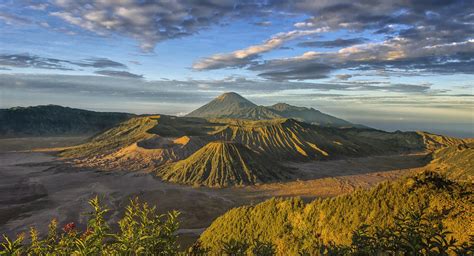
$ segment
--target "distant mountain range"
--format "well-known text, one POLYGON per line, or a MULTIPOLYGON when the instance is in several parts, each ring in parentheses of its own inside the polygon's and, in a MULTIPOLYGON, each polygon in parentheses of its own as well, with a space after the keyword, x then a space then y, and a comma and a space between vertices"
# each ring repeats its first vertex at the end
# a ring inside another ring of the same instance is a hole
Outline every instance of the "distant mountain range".
POLYGON ((193 111, 186 116, 190 117, 213 118, 231 118, 255 120, 266 120, 278 118, 289 118, 308 123, 317 125, 333 127, 364 127, 327 114, 321 112, 312 108, 300 107, 294 106, 284 103, 280 103, 270 106, 259 106, 248 100, 238 94, 233 92, 224 93, 205 105, 193 111))
MULTIPOLYGON (((136 115, 127 113, 105 112, 101 112, 91 111, 54 105, 39 105, 41 106, 23 107, 17 107, 6 109, 0 109, 0 137, 45 136, 54 136, 75 135, 94 134, 112 127, 117 124, 127 120, 136 115)), ((321 112, 312 108, 299 107, 290 105, 285 103, 279 103, 272 106, 259 106, 246 99, 237 93, 229 92, 219 96, 207 104, 189 113, 186 117, 213 118, 225 118, 255 120, 267 120, 281 118, 291 118, 299 121, 322 126, 333 127, 349 127, 368 128, 362 125, 353 124, 349 122, 321 112)))
POLYGON ((43 105, 45 106, 25 107, 18 107, 7 109, 0 109, 0 137, 27 136, 51 136, 68 135, 93 134, 107 129, 134 116, 134 114, 106 112, 98 112, 78 109, 53 105, 43 105))

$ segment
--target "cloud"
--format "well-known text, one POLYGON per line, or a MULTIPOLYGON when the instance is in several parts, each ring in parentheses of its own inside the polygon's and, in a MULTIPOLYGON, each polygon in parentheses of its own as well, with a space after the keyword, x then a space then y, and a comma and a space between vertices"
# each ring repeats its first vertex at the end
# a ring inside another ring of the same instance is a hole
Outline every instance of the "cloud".
POLYGON ((53 69, 56 70, 74 70, 74 67, 106 68, 126 69, 128 67, 124 64, 105 58, 91 58, 83 60, 77 61, 45 57, 38 56, 25 53, 26 54, 0 54, 0 66, 6 67, 19 68, 53 69))
POLYGON ((346 81, 353 76, 349 74, 338 74, 340 75, 336 75, 336 77, 337 79, 346 81))
POLYGON ((337 39, 328 41, 311 41, 301 42, 297 44, 297 46, 304 47, 311 47, 330 48, 334 48, 345 47, 357 44, 360 44, 368 41, 368 39, 364 38, 360 38, 342 39, 341 38, 337 39))
MULTIPOLYGON (((457 0, 435 1, 391 1, 387 0, 349 1, 345 0, 325 1, 304 0, 292 1, 269 0, 265 1, 250 0, 246 1, 228 0, 198 0, 194 1, 178 0, 171 1, 165 0, 124 0, 120 1, 104 0, 52 0, 49 4, 38 4, 33 1, 19 1, 28 8, 47 11, 50 16, 57 17, 70 24, 101 35, 110 35, 119 34, 136 39, 144 51, 152 51, 156 44, 162 41, 191 35, 217 24, 230 23, 237 19, 253 18, 257 17, 265 19, 270 14, 290 13, 294 15, 300 15, 308 18, 294 24, 297 29, 310 29, 327 28, 332 31, 344 30, 354 32, 371 32, 384 34, 388 37, 397 36, 412 40, 420 40, 424 43, 448 43, 468 40, 474 32, 473 19, 474 7, 470 1, 457 0)), ((348 42, 341 38, 340 42, 327 42, 321 44, 329 46, 341 44, 348 46, 348 42)), ((265 20, 254 24, 261 25, 268 25, 270 21, 265 20)), ((0 17, 11 20, 12 13, 0 17)))
POLYGON ((124 78, 130 78, 139 79, 143 78, 143 75, 134 74, 126 71, 107 70, 100 70, 93 72, 100 75, 115 77, 124 78))
POLYGON ((63 65, 69 62, 68 61, 54 58, 49 58, 41 57, 33 55, 25 54, 0 54, 0 66, 6 67, 21 68, 32 68, 45 69, 68 70, 73 70, 70 68, 63 65))
POLYGON ((406 72, 424 74, 452 74, 457 73, 472 74, 474 69, 474 44, 472 36, 474 32, 474 6, 465 1, 367 1, 360 2, 340 1, 321 1, 303 0, 287 5, 269 1, 270 8, 290 11, 294 13, 313 15, 311 18, 294 24, 298 31, 308 31, 318 29, 326 31, 346 31, 361 33, 385 34, 384 41, 369 41, 365 38, 338 39, 327 41, 319 41, 299 42, 299 46, 309 47, 342 48, 338 50, 315 54, 312 51, 296 57, 268 60, 261 60, 260 53, 276 49, 276 47, 265 47, 273 38, 262 44, 251 46, 235 52, 218 54, 199 60, 192 67, 197 70, 205 70, 225 68, 245 68, 260 72, 259 76, 271 79, 293 79, 298 80, 324 78, 328 76, 324 72, 330 69, 322 69, 323 65, 331 66, 334 70, 349 68, 358 69, 393 70, 400 69, 406 72), (262 47, 262 50, 254 51, 255 47, 262 47))
POLYGON ((196 70, 208 70, 226 68, 230 68, 243 67, 248 65, 255 59, 259 57, 259 54, 267 52, 279 47, 288 41, 293 40, 300 37, 314 34, 324 32, 326 28, 319 28, 312 30, 295 30, 277 34, 261 44, 249 46, 249 47, 229 53, 222 53, 213 55, 200 60, 194 63, 192 67, 196 70))
POLYGON ((34 10, 41 11, 42 11, 46 10, 49 6, 49 4, 45 3, 29 3, 28 5, 27 3, 27 8, 34 10))
POLYGON ((29 19, 12 14, 7 13, 3 12, 0 12, 0 20, 1 20, 7 24, 10 25, 21 25, 30 24, 31 22, 29 19))
POLYGON ((157 43, 166 40, 191 35, 214 24, 218 24, 224 17, 235 16, 243 16, 247 13, 255 14, 259 12, 259 6, 265 5, 256 1, 236 1, 226 0, 222 1, 208 0, 184 1, 167 1, 163 0, 149 1, 132 0, 122 1, 100 0, 85 0, 81 1, 69 0, 55 0, 55 6, 59 9, 50 14, 69 23, 101 35, 117 33, 134 38, 139 41, 141 48, 147 52, 151 52, 157 43))
POLYGON ((146 102, 157 100, 173 103, 180 102, 194 102, 202 100, 203 94, 207 100, 223 92, 234 91, 250 95, 281 95, 287 92, 310 94, 323 94, 327 96, 350 92, 365 95, 369 92, 384 92, 384 98, 394 94, 398 97, 402 94, 411 96, 416 95, 425 95, 429 96, 438 95, 442 96, 447 94, 433 89, 430 83, 412 84, 395 83, 371 81, 337 82, 318 83, 312 82, 298 82, 259 80, 248 79, 238 76, 231 76, 223 79, 203 80, 155 80, 149 81, 142 79, 135 79, 138 75, 97 71, 100 76, 59 75, 5 74, 0 74, 0 89, 5 93, 9 90, 14 90, 20 94, 32 93, 56 94, 83 97, 95 96, 109 100, 124 98, 132 98, 146 102), (196 100, 189 95, 196 95, 196 100))
MULTIPOLYGON (((277 34, 260 44, 252 45, 235 51, 216 54, 196 60, 192 66, 194 70, 209 70, 231 68, 244 68, 255 71, 262 77, 270 79, 291 79, 296 80, 325 78, 334 70, 346 69, 377 70, 389 75, 391 71, 398 70, 412 74, 472 74, 474 69, 474 25, 474 6, 468 1, 458 0, 436 1, 372 1, 347 1, 343 0, 325 1, 303 0, 290 2, 273 0, 266 1, 198 0, 194 1, 176 0, 172 1, 158 0, 149 1, 135 0, 112 1, 108 0, 52 0, 47 7, 37 7, 39 11, 43 10, 56 22, 35 21, 39 16, 19 16, 21 12, 13 13, 0 12, 0 19, 12 24, 32 22, 41 26, 54 30, 58 18, 70 24, 101 35, 123 35, 136 39, 144 51, 152 51, 156 44, 162 41, 192 35, 217 24, 227 24, 251 17, 250 22, 261 21, 258 25, 268 25, 269 15, 277 16, 283 13, 290 13, 296 17, 305 17, 294 24, 295 30, 277 34), (368 41, 360 37, 301 42, 297 45, 308 47, 324 47, 330 50, 320 54, 312 51, 302 55, 277 59, 264 59, 264 53, 285 47, 286 42, 299 39, 314 32, 310 31, 338 33, 352 33, 369 38, 371 33, 376 35, 377 40, 368 41)), ((36 67, 51 68, 56 65, 52 60, 47 63, 36 63, 36 67)), ((33 6, 29 0, 25 6, 33 6)), ((67 68, 74 63, 62 65, 67 68)))
POLYGON ((261 26, 265 27, 273 25, 272 24, 272 22, 268 21, 260 21, 262 22, 258 22, 252 23, 257 26, 261 26))
POLYGON ((277 81, 292 80, 301 80, 316 79, 327 78, 329 73, 333 68, 328 65, 320 63, 313 63, 308 65, 293 66, 289 68, 285 68, 277 70, 269 71, 258 74, 258 76, 269 79, 277 81))
POLYGON ((91 59, 82 60, 84 61, 73 63, 75 64, 82 67, 104 68, 126 68, 128 67, 124 64, 104 58, 89 58, 91 59))
POLYGON ((398 37, 375 43, 366 43, 343 48, 337 51, 325 52, 321 52, 309 51, 301 55, 287 58, 274 59, 261 62, 254 62, 247 69, 260 72, 259 76, 275 80, 288 79, 299 80, 325 78, 331 71, 343 69, 397 71, 418 74, 451 74, 455 73, 474 74, 474 40, 470 39, 465 41, 449 43, 449 44, 426 45, 403 38, 398 37), (324 69, 320 67, 329 67, 324 69))

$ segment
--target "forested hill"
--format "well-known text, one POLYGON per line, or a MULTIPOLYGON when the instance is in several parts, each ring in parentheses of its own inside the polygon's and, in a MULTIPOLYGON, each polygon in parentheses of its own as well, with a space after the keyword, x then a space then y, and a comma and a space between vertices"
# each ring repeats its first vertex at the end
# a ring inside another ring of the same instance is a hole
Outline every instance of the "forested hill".
POLYGON ((54 105, 43 105, 45 106, 23 107, 18 107, 6 109, 0 109, 0 137, 35 136, 53 136, 72 135, 93 134, 107 129, 132 117, 134 115, 126 113, 98 112, 71 108, 54 105))
POLYGON ((442 223, 447 231, 453 232, 448 235, 456 238, 458 244, 468 241, 470 236, 474 235, 472 226, 474 222, 473 183, 459 183, 448 180, 433 172, 429 172, 395 182, 387 182, 369 190, 362 190, 343 196, 325 199, 319 199, 307 204, 298 198, 288 199, 272 199, 256 205, 239 207, 231 210, 214 221, 211 225, 200 237, 201 245, 217 253, 226 244, 232 243, 251 244, 255 241, 272 244, 275 248, 277 253, 288 255, 297 255, 302 252, 313 251, 320 241, 326 243, 342 245, 351 245, 353 232, 360 228, 362 224, 368 224, 384 230, 394 226, 395 216, 403 212, 416 213, 411 207, 425 208, 427 221, 421 220, 425 225, 431 215, 437 212, 442 214, 442 223))

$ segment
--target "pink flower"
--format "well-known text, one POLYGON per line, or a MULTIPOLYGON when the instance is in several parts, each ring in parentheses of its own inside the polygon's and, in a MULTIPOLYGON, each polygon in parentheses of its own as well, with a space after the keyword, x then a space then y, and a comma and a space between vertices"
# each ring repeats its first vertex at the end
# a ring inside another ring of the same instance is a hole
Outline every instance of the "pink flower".
POLYGON ((71 223, 67 223, 63 228, 63 231, 67 233, 68 233, 74 230, 76 226, 74 222, 69 222, 71 223))

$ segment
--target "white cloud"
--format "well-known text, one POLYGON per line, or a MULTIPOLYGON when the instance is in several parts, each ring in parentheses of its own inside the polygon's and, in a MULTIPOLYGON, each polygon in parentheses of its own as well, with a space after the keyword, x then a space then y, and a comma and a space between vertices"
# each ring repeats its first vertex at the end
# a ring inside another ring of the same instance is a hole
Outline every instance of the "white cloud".
POLYGON ((307 30, 295 30, 283 33, 276 34, 271 38, 261 44, 250 46, 244 49, 235 51, 230 53, 224 53, 216 54, 198 61, 192 65, 194 70, 203 70, 216 69, 230 67, 236 67, 248 65, 250 61, 260 54, 277 48, 289 41, 300 37, 319 33, 326 32, 328 28, 317 28, 319 29, 307 30))

